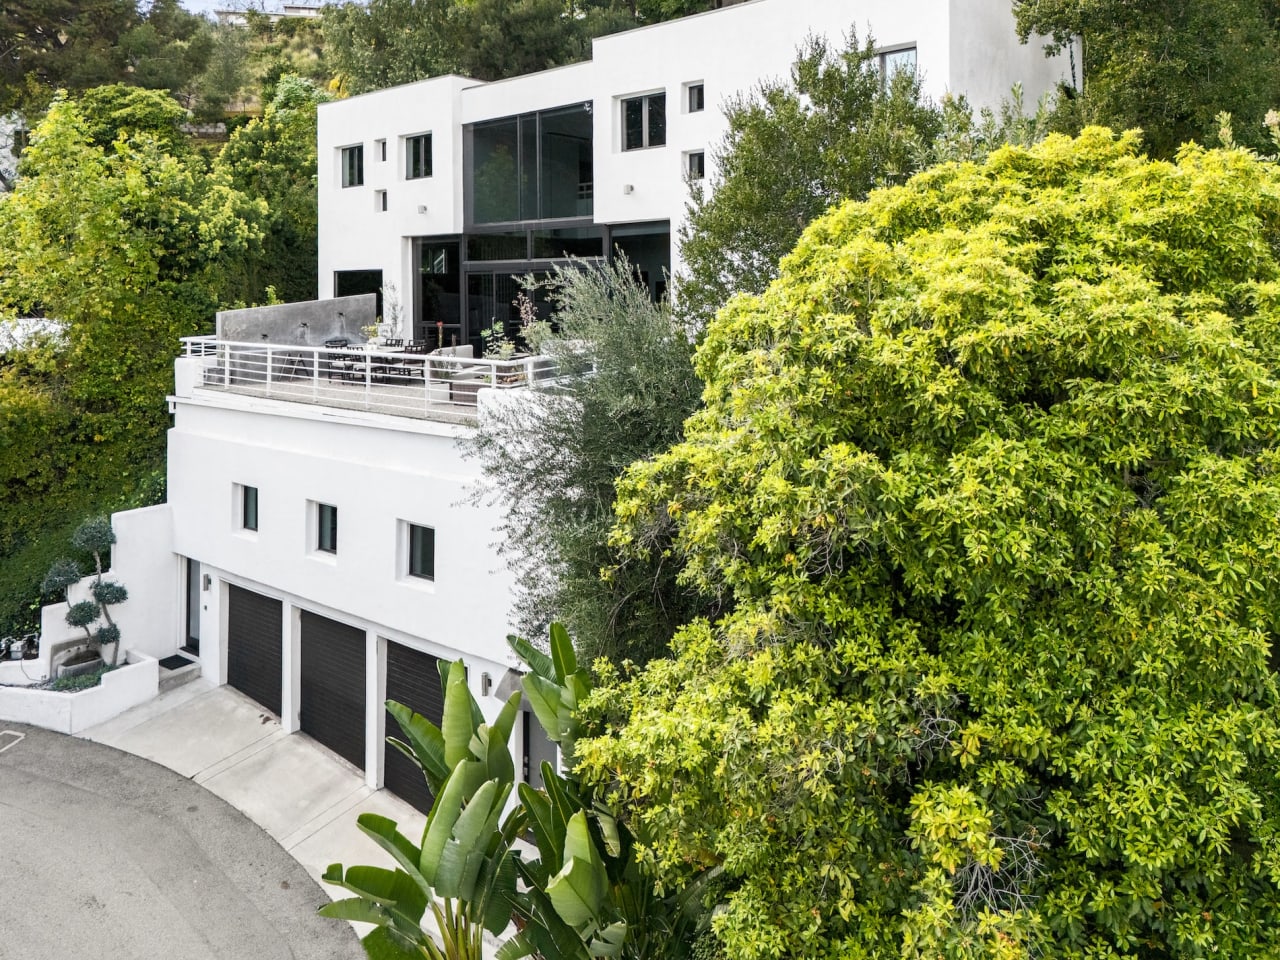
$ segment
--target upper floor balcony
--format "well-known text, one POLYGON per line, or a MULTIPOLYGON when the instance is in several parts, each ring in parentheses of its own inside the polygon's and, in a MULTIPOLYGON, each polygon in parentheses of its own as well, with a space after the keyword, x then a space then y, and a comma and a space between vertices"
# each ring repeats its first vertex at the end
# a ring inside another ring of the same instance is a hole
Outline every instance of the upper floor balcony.
POLYGON ((319 347, 297 344, 224 340, 214 336, 183 338, 183 355, 178 360, 177 394, 188 397, 194 390, 222 392, 280 401, 463 424, 476 422, 480 390, 509 390, 548 385, 560 375, 557 362, 548 356, 515 356, 508 359, 472 357, 470 347, 448 347, 429 352, 422 346, 351 344, 337 339, 319 347))

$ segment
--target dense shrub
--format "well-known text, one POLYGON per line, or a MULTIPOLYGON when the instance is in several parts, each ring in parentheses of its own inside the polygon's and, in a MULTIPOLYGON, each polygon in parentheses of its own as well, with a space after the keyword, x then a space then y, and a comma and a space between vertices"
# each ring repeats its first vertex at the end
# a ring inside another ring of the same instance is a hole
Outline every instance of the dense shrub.
POLYGON ((653 838, 645 854, 669 880, 717 863, 733 887, 714 927, 729 957, 1262 957, 1280 952, 1280 731, 1274 653, 1280 621, 1280 176, 1247 153, 1184 147, 1175 165, 1141 158, 1137 138, 1095 128, 1028 149, 1002 148, 982 164, 948 164, 834 211, 810 226, 767 294, 735 299, 718 315, 696 357, 707 406, 687 422, 684 442, 630 471, 620 484, 618 545, 642 551, 652 530, 672 525, 684 582, 732 607, 720 620, 690 622, 676 638, 673 657, 602 685, 591 706, 611 727, 577 746, 588 778, 610 785, 637 834, 653 838))

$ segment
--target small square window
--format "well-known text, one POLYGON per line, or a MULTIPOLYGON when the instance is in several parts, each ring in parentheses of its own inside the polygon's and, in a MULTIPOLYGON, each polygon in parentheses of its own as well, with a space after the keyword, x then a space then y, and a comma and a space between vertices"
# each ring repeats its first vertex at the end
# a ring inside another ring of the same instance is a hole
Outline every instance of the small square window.
POLYGON ((374 195, 375 211, 380 212, 386 212, 388 208, 387 190, 377 190, 374 195))
POLYGON ((405 179, 418 179, 432 176, 432 134, 426 133, 405 138, 406 151, 405 156, 405 179))
POLYGON ((258 488, 251 486, 240 486, 241 498, 241 528, 248 531, 258 531, 258 488))
POLYGON ((344 188, 363 185, 364 181, 363 170, 363 145, 356 145, 341 149, 341 183, 344 188))
POLYGON ((407 571, 410 576, 434 581, 435 557, 435 533, 433 528, 409 523, 408 530, 408 560, 407 571))
POLYGON ((704 84, 700 83, 688 85, 687 110, 691 113, 704 111, 705 107, 705 103, 704 84))
POLYGON ((623 150, 631 150, 666 145, 666 131, 665 93, 656 93, 650 95, 622 100, 623 114, 623 150))
POLYGON ((701 180, 705 178, 705 151, 694 151, 687 154, 687 162, 686 166, 687 174, 690 180, 701 180))
POLYGON ((323 552, 336 553, 337 547, 337 510, 336 506, 320 503, 317 507, 317 532, 316 549, 323 552))

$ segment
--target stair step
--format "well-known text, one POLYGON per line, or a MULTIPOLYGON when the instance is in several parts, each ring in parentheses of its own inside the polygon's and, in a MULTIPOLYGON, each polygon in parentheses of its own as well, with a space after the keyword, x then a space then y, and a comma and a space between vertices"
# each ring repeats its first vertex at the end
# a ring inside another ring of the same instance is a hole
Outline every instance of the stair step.
POLYGON ((193 662, 188 665, 175 670, 161 669, 159 681, 159 691, 162 693, 190 682, 201 676, 201 667, 199 663, 193 662))

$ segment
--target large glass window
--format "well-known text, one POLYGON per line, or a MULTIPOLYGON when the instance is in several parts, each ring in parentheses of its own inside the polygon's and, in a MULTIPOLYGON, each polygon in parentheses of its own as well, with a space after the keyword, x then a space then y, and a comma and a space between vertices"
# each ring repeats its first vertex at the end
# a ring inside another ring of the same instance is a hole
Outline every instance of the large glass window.
POLYGON ((539 214, 541 219, 591 216, 593 195, 593 122, 590 112, 582 105, 561 110, 544 112, 540 116, 541 175, 540 206, 539 214))
POLYGON ((629 150, 666 145, 666 124, 665 93, 658 93, 645 96, 623 100, 623 150, 629 150))
POLYGON ((471 210, 474 223, 498 223, 544 219, 561 219, 591 216, 593 209, 593 185, 592 118, 589 103, 474 125, 471 131, 471 210))
POLYGON ((474 219, 480 223, 514 221, 519 219, 521 183, 518 165, 519 149, 519 126, 516 117, 484 124, 478 124, 473 128, 472 183, 474 219))
POLYGON ((363 185, 364 181, 363 174, 363 145, 356 145, 341 149, 341 182, 343 188, 363 185))
POLYGON ((418 179, 432 176, 432 138, 430 133, 406 137, 406 160, 405 175, 406 179, 418 179))

